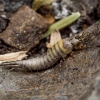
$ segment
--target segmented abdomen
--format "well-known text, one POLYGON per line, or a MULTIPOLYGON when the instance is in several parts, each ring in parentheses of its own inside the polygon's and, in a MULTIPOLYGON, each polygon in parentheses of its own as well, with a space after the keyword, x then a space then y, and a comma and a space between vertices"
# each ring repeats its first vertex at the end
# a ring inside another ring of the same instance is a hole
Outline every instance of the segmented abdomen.
POLYGON ((45 69, 53 65, 54 64, 62 57, 64 58, 66 55, 67 54, 63 51, 62 50, 59 45, 59 43, 57 43, 51 50, 50 48, 46 54, 39 57, 34 58, 26 60, 20 61, 19 62, 20 66, 22 66, 31 70, 40 70, 45 69))

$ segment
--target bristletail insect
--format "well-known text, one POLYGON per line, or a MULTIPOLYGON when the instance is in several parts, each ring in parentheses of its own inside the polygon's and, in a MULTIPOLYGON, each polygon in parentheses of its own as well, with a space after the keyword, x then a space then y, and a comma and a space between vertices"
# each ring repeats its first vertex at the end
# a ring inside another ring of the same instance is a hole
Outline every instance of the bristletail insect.
POLYGON ((60 58, 65 58, 67 54, 71 53, 73 49, 74 45, 78 44, 79 42, 80 41, 74 38, 65 38, 67 39, 62 39, 59 41, 49 50, 48 51, 45 55, 42 55, 38 57, 25 60, 22 60, 10 62, 4 62, 1 64, 0 65, 1 66, 5 66, 3 67, 10 68, 8 67, 13 68, 22 68, 30 70, 43 70, 48 68, 55 64, 60 58))

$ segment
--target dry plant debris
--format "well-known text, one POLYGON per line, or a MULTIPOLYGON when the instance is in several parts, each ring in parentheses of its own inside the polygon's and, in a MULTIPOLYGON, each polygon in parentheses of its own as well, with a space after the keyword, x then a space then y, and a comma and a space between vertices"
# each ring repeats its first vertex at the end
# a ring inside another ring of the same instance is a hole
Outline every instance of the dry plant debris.
POLYGON ((0 63, 4 62, 8 62, 13 61, 21 60, 26 57, 27 57, 26 53, 28 52, 26 51, 18 51, 20 52, 15 52, 2 55, 0 55, 0 63))
POLYGON ((48 15, 43 16, 49 24, 53 24, 55 21, 55 19, 53 15, 48 14, 48 15))
POLYGON ((59 31, 58 30, 54 30, 51 34, 50 39, 50 43, 47 43, 47 46, 48 48, 52 48, 60 39, 61 41, 61 35, 59 31))
POLYGON ((39 9, 41 6, 49 5, 55 0, 34 0, 33 3, 32 7, 35 11, 39 9))

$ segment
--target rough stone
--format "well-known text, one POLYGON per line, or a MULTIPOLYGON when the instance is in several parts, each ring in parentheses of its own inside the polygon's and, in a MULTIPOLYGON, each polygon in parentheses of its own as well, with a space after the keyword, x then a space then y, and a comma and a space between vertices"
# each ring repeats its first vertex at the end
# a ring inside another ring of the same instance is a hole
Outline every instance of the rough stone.
POLYGON ((0 34, 0 38, 6 43, 11 46, 21 50, 28 50, 35 46, 39 43, 41 37, 48 27, 48 25, 45 20, 42 16, 38 14, 30 8, 27 6, 25 5, 21 7, 18 12, 17 12, 10 18, 10 22, 8 26, 5 31, 4 30, 2 34, 0 34))
POLYGON ((2 2, 5 10, 10 12, 14 12, 18 10, 21 6, 25 4, 31 7, 32 5, 32 1, 34 0, 0 0, 0 2, 2 2))
POLYGON ((78 100, 100 100, 100 74, 99 77, 98 75, 94 81, 87 90, 87 92, 78 100))

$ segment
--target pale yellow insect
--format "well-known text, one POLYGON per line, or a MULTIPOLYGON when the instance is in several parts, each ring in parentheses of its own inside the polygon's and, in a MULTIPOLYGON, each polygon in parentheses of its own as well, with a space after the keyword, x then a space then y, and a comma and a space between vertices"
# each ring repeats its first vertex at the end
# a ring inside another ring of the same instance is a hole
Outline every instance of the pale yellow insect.
POLYGON ((1 66, 5 66, 7 69, 7 67, 10 68, 8 67, 15 68, 22 68, 30 70, 42 70, 50 67, 56 63, 60 58, 65 58, 67 54, 70 54, 68 53, 72 52, 74 45, 75 45, 80 42, 76 39, 74 38, 65 38, 67 39, 62 39, 55 44, 45 55, 42 55, 38 57, 26 60, 17 61, 11 62, 5 62, 0 65, 1 66))

